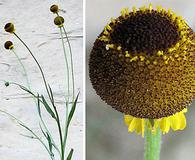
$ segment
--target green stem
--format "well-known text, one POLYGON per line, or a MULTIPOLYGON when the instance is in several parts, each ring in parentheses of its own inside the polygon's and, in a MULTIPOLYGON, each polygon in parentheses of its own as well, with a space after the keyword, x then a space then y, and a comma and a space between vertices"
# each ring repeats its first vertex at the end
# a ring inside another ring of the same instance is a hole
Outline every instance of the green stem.
POLYGON ((152 130, 147 127, 146 126, 145 137, 145 160, 160 160, 161 139, 161 132, 159 127, 156 131, 156 133, 152 133, 151 131, 152 130))
MULTIPOLYGON (((61 26, 60 28, 60 32, 62 43, 64 55, 66 66, 67 73, 67 77, 68 89, 67 87, 68 91, 68 95, 66 103, 66 121, 67 123, 69 109, 68 104, 69 106, 69 95, 70 91, 69 86, 69 70, 68 61, 65 48, 63 36, 61 26)), ((63 146, 62 159, 63 160, 64 160, 65 148, 64 141, 61 143, 63 144, 62 148, 63 146)))
MULTIPOLYGON (((71 64, 71 69, 72 83, 72 101, 73 103, 75 97, 75 93, 74 90, 75 92, 74 78, 74 69, 73 62, 72 49, 69 38, 68 36, 65 28, 64 25, 62 27, 67 41, 68 43, 69 50, 70 54, 71 64)), ((58 12, 57 15, 58 16, 59 16, 58 12)))
MULTIPOLYGON (((30 82, 28 78, 28 75, 25 67, 20 59, 18 55, 13 48, 12 51, 16 57, 17 59, 17 60, 21 66, 22 70, 23 68, 23 73, 26 79, 27 86, 30 91, 31 91, 31 87, 30 82)), ((43 119, 41 119, 43 118, 39 116, 40 121, 44 128, 51 138, 51 140, 55 148, 58 152, 59 154, 60 152, 55 142, 52 137, 52 136, 45 123, 43 119)), ((37 97, 33 96, 34 103, 36 104, 37 107, 36 99, 35 98, 37 97)), ((38 106, 37 109, 38 111, 38 106)))
POLYGON ((14 32, 13 34, 18 38, 20 42, 24 45, 31 55, 36 63, 41 73, 44 83, 47 93, 51 102, 52 102, 48 87, 46 81, 43 71, 39 63, 33 54, 30 49, 22 39, 14 32))
POLYGON ((17 123, 21 126, 27 130, 41 143, 47 151, 50 156, 51 160, 54 160, 54 158, 52 154, 45 144, 37 134, 28 127, 20 120, 16 118, 16 117, 9 113, 5 111, 1 110, 0 111, 1 112, 9 116, 15 120, 16 120, 17 123))
POLYGON ((56 120, 58 128, 60 138, 61 152, 61 160, 64 160, 64 151, 63 142, 62 131, 60 121, 59 115, 57 109, 55 105, 53 103, 54 110, 56 114, 56 120))
POLYGON ((64 43, 63 35, 61 27, 60 28, 60 34, 62 42, 63 49, 65 61, 67 73, 67 81, 68 85, 67 90, 68 88, 68 94, 67 101, 69 104, 69 96, 70 92, 69 83, 70 79, 69 81, 69 68, 68 61, 66 53, 66 51, 64 43))

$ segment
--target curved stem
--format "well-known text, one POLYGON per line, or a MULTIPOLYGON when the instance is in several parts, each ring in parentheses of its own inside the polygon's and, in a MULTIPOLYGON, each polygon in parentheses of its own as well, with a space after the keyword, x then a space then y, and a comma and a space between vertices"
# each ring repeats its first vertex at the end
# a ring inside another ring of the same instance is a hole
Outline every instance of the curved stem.
POLYGON ((5 111, 1 110, 0 111, 1 112, 7 115, 17 121, 18 124, 29 131, 29 133, 30 131, 32 135, 42 144, 49 154, 51 159, 54 160, 54 158, 52 154, 49 149, 48 149, 46 145, 37 134, 28 127, 20 120, 16 118, 16 117, 9 113, 5 111))
POLYGON ((66 49, 65 48, 63 36, 61 26, 60 29, 60 34, 62 42, 63 49, 65 61, 67 73, 67 77, 68 89, 68 94, 67 101, 69 104, 69 96, 70 92, 69 83, 70 79, 69 81, 69 68, 68 61, 66 53, 66 49))
MULTIPOLYGON (((68 37, 66 30, 64 26, 64 24, 62 27, 66 38, 67 40, 70 53, 71 63, 71 69, 72 83, 72 103, 74 100, 75 96, 75 92, 74 77, 74 69, 73 65, 74 67, 73 62, 72 49, 69 38, 68 37)), ((56 12, 57 16, 59 16, 58 12, 57 14, 56 12)), ((62 36, 63 38, 63 35, 62 36)))
POLYGON ((156 131, 156 133, 152 133, 151 131, 152 130, 147 127, 146 126, 145 137, 145 156, 144 154, 145 160, 160 160, 161 139, 161 132, 159 127, 156 131))
MULTIPOLYGON (((26 79, 27 86, 30 91, 31 91, 31 87, 30 82, 28 78, 28 75, 26 69, 24 65, 20 59, 18 55, 15 51, 14 49, 10 50, 13 52, 16 57, 18 61, 21 66, 22 70, 23 68, 23 73, 26 79)), ((39 116, 40 121, 46 131, 49 135, 54 146, 54 147, 58 152, 59 153, 60 153, 58 148, 55 142, 52 137, 50 132, 47 127, 43 119, 41 119, 43 118, 39 116)), ((36 101, 35 96, 33 96, 33 100, 37 107, 37 109, 38 111, 38 107, 36 101)))
POLYGON ((73 91, 72 96, 72 103, 74 101, 75 95, 75 91, 74 93, 75 88, 74 83, 74 70, 73 63, 72 50, 70 42, 66 31, 64 26, 61 28, 63 28, 68 44, 70 53, 71 61, 71 68, 72 82, 72 93, 73 91))
POLYGON ((41 73, 44 83, 47 93, 51 102, 52 102, 48 87, 46 81, 43 71, 40 65, 35 57, 29 48, 21 38, 14 32, 13 34, 17 37, 20 41, 27 49, 33 58, 37 65, 41 73))
MULTIPOLYGON (((67 104, 69 104, 69 95, 70 91, 69 86, 69 70, 68 61, 65 48, 63 36, 61 26, 60 28, 60 32, 62 43, 64 55, 66 66, 67 72, 67 76, 68 90, 68 95, 66 103, 66 124, 68 120, 67 121, 68 117, 69 107, 67 104)), ((65 148, 64 141, 62 142, 63 144, 62 148, 63 146, 62 159, 63 160, 64 160, 65 148)))

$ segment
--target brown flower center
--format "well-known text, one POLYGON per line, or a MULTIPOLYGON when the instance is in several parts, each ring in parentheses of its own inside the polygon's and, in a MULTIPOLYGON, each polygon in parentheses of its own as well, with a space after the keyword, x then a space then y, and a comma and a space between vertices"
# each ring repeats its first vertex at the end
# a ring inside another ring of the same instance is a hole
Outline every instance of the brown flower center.
POLYGON ((135 16, 133 12, 126 20, 121 17, 120 23, 114 26, 113 31, 110 36, 111 37, 111 41, 112 43, 121 45, 122 48, 131 52, 132 53, 146 53, 150 55, 160 50, 165 51, 169 48, 177 43, 180 39, 177 25, 172 22, 166 13, 159 13, 155 11, 151 12, 141 13, 143 12, 139 11, 135 13, 135 16))

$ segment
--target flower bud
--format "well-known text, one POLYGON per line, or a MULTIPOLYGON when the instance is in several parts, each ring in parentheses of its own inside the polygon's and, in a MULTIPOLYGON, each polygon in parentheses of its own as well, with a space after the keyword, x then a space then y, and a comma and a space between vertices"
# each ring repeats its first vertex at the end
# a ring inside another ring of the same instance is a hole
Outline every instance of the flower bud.
POLYGON ((54 20, 54 24, 58 26, 58 27, 62 27, 64 22, 64 18, 60 16, 57 16, 54 20))
POLYGON ((5 49, 9 49, 7 50, 12 49, 13 49, 13 43, 10 41, 6 41, 4 45, 5 49))
POLYGON ((6 32, 13 33, 15 31, 14 24, 12 23, 7 23, 4 28, 6 32))
POLYGON ((54 13, 58 13, 59 9, 58 5, 54 5, 56 4, 52 5, 50 8, 50 11, 54 13))
POLYGON ((7 87, 11 84, 9 82, 5 82, 5 86, 7 87))

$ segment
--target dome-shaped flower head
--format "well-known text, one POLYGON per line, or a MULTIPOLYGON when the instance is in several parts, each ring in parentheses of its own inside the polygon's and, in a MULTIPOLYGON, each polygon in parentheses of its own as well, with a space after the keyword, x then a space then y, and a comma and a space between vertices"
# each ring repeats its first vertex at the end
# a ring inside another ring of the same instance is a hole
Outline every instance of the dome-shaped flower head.
POLYGON ((13 23, 7 23, 4 28, 6 32, 13 33, 15 32, 15 28, 13 23))
POLYGON ((138 11, 134 6, 131 12, 126 8, 121 11, 121 16, 115 19, 111 19, 110 23, 106 25, 103 31, 96 40, 90 56, 89 67, 90 78, 93 86, 99 96, 108 104, 117 110, 125 114, 125 122, 129 127, 130 132, 135 131, 139 134, 144 133, 144 129, 146 125, 155 131, 158 126, 163 133, 167 133, 171 127, 174 130, 181 130, 185 128, 186 124, 186 120, 184 115, 195 96, 195 34, 182 18, 174 13, 169 9, 168 11, 160 7, 154 10, 150 4, 148 8, 142 6, 138 11))
POLYGON ((54 20, 54 24, 58 26, 58 27, 62 27, 64 23, 64 18, 60 16, 57 16, 54 20))
POLYGON ((14 48, 13 43, 10 41, 6 41, 4 45, 5 49, 10 50, 14 48))

